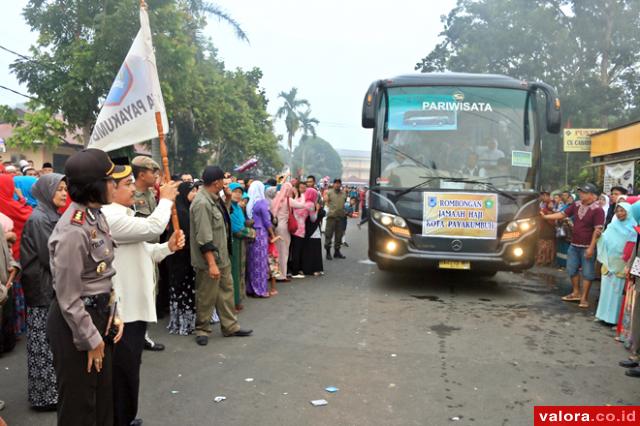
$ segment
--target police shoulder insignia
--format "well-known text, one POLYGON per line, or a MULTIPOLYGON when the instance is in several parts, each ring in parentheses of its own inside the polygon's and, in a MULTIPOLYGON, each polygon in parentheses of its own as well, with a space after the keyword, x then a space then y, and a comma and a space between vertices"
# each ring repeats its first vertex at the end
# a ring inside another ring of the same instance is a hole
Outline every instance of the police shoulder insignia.
POLYGON ((83 210, 76 210, 73 214, 71 218, 71 224, 78 225, 83 225, 85 221, 85 211, 83 210))

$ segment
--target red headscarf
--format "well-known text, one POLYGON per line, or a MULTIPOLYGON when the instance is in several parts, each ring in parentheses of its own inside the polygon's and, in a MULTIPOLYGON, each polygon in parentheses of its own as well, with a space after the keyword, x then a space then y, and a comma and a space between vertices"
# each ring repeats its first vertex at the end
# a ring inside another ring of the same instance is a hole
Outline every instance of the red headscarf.
POLYGON ((12 252, 14 259, 18 260, 20 253, 20 244, 22 232, 25 224, 32 212, 32 208, 25 204, 19 202, 13 199, 15 188, 12 175, 6 174, 0 174, 0 211, 14 221, 14 227, 13 231, 17 234, 17 241, 12 247, 12 252))

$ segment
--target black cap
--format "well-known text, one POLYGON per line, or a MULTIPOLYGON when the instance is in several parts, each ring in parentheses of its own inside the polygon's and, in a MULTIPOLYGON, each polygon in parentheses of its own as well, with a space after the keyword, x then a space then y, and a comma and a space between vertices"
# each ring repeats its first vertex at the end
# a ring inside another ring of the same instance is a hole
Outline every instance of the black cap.
POLYGON ((43 163, 42 167, 45 168, 53 168, 52 164, 50 162, 46 162, 44 163, 43 163))
POLYGON ((64 173, 67 177, 70 183, 79 184, 86 184, 104 179, 110 178, 119 179, 126 176, 132 172, 130 166, 121 166, 115 165, 104 151, 93 148, 89 148, 76 153, 67 160, 64 173))
POLYGON ((598 194, 598 189, 594 184, 590 183, 586 183, 584 184, 578 188, 578 191, 586 193, 598 194))
POLYGON ((204 170, 202 175, 202 179, 205 185, 208 185, 218 180, 224 179, 224 171, 220 167, 216 166, 207 166, 204 170))

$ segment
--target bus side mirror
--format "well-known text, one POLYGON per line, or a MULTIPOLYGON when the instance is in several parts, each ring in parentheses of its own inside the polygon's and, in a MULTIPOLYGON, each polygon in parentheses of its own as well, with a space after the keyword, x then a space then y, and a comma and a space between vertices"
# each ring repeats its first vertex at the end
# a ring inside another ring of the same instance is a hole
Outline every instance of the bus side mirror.
POLYGON ((531 84, 532 89, 536 90, 539 89, 544 92, 546 100, 546 128, 549 133, 556 134, 560 132, 561 128, 561 108, 560 101, 553 87, 543 82, 537 82, 531 84))
POLYGON ((374 128, 375 126, 376 107, 377 103, 376 101, 379 91, 378 86, 378 82, 373 82, 370 86, 367 92, 363 101, 362 116, 362 127, 368 129, 374 128))

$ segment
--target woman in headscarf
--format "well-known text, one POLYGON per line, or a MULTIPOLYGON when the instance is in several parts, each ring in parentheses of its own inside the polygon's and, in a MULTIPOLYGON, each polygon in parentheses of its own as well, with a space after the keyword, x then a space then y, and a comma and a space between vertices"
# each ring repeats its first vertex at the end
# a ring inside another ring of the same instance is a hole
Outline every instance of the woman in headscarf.
MULTIPOLYGON (((9 217, 13 222, 13 232, 15 235, 15 239, 11 244, 12 257, 18 262, 20 262, 20 247, 23 230, 25 224, 32 212, 32 208, 24 203, 14 199, 15 191, 15 186, 12 175, 6 174, 0 174, 0 212, 9 217)), ((15 306, 14 317, 15 320, 14 325, 17 336, 26 332, 26 312, 23 289, 20 280, 16 280, 13 285, 12 292, 15 306)))
POLYGON ((14 223, 14 231, 17 237, 17 241, 11 246, 12 254, 15 260, 19 261, 20 253, 20 243, 23 230, 25 224, 32 212, 31 207, 14 199, 15 189, 15 185, 12 176, 7 174, 0 174, 0 211, 10 218, 14 223))
POLYGON ((609 324, 617 324, 621 308, 623 291, 625 283, 625 269, 626 263, 631 256, 632 251, 637 235, 634 228, 637 224, 630 214, 631 205, 625 202, 618 204, 615 210, 616 217, 599 238, 597 245, 597 259, 602 264, 601 287, 600 296, 596 314, 596 318, 609 324))
POLYGON ((322 221, 326 214, 326 212, 322 207, 314 205, 316 217, 310 214, 305 221, 305 236, 302 253, 302 269, 306 277, 312 275, 319 276, 324 274, 323 269, 322 253, 321 228, 322 221))
POLYGON ((34 208, 37 206, 38 200, 32 193, 33 186, 34 186, 38 179, 33 176, 14 176, 13 178, 14 182, 16 195, 13 198, 19 201, 22 196, 26 202, 26 204, 34 208))
POLYGON ((289 232, 289 212, 291 209, 304 207, 304 199, 296 199, 292 198, 294 194, 292 183, 285 182, 276 196, 271 206, 271 212, 277 219, 277 225, 274 233, 281 238, 276 241, 276 247, 279 254, 279 263, 280 277, 277 281, 289 281, 287 268, 291 241, 291 236, 289 232))
POLYGON ((37 200, 37 205, 24 227, 21 244, 21 262, 23 270, 21 281, 24 290, 27 308, 27 340, 28 396, 29 402, 34 409, 42 411, 55 410, 58 398, 55 371, 53 367, 53 358, 46 335, 47 314, 53 298, 53 289, 48 246, 49 237, 60 217, 58 209, 66 205, 68 195, 66 180, 62 174, 52 173, 41 177, 32 188, 33 197, 37 200))
POLYGON ((247 294, 260 297, 269 297, 268 287, 269 275, 268 250, 269 236, 273 237, 273 232, 268 203, 265 198, 264 185, 261 181, 253 181, 248 190, 249 200, 247 207, 247 216, 254 221, 254 228, 256 232, 256 239, 248 245, 247 262, 247 294))
POLYGON ((303 194, 304 204, 302 208, 295 208, 293 212, 298 224, 297 230, 292 236, 290 251, 290 260, 289 269, 293 275, 293 278, 304 278, 305 276, 303 269, 304 245, 307 217, 310 217, 313 222, 317 221, 316 211, 316 205, 318 194, 314 188, 307 188, 303 194))
MULTIPOLYGON (((170 319, 167 328, 170 334, 189 335, 195 330, 195 272, 191 264, 190 250, 184 249, 176 252, 167 258, 167 262, 169 269, 169 297, 170 319)), ((190 230, 189 211, 191 203, 197 192, 197 188, 193 182, 182 182, 178 187, 178 193, 175 204, 180 227, 185 236, 185 247, 189 247, 190 230)), ((173 234, 173 226, 170 222, 169 234, 173 234)))
POLYGON ((243 188, 238 182, 232 182, 229 186, 231 193, 231 211, 230 215, 232 238, 232 274, 234 285, 234 300, 236 311, 241 311, 243 308, 242 302, 246 293, 246 249, 248 241, 253 241, 257 233, 248 225, 246 217, 242 207, 241 202, 243 195, 243 188))

